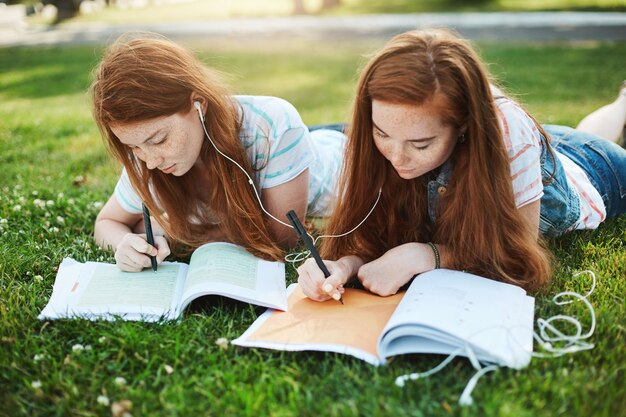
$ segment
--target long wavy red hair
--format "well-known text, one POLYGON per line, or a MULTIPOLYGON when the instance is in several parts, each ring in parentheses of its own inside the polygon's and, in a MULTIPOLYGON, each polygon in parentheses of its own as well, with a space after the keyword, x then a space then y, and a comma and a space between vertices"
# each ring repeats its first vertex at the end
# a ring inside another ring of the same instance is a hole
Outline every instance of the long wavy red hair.
POLYGON ((468 42, 445 30, 424 30, 405 33, 395 37, 369 61, 361 74, 356 93, 337 205, 327 225, 327 234, 338 234, 351 229, 362 220, 371 208, 381 186, 383 191, 379 204, 364 224, 346 237, 323 240, 322 255, 330 260, 354 253, 368 261, 378 258, 388 250, 404 243, 432 241, 446 246, 451 268, 464 270, 521 286, 529 290, 537 289, 549 280, 551 272, 551 256, 542 241, 536 239, 536 231, 529 230, 516 207, 513 194, 509 162, 498 120, 496 106, 490 88, 491 80, 485 67, 468 42), (465 126, 466 141, 457 145, 451 157, 454 167, 446 193, 440 197, 436 222, 432 224, 428 216, 426 181, 422 177, 407 181, 400 178, 391 165, 376 148, 373 137, 372 100, 421 105, 434 98, 435 94, 443 96, 447 104, 441 109, 443 121, 458 130, 465 126))
POLYGON ((217 154, 208 141, 203 142, 200 155, 206 162, 207 172, 202 173, 204 178, 210 178, 208 197, 202 198, 196 189, 200 173, 196 166, 180 178, 165 174, 158 170, 148 170, 146 164, 134 155, 130 148, 120 142, 110 128, 110 124, 121 124, 151 119, 191 110, 191 93, 196 92, 206 100, 205 127, 220 150, 240 163, 250 175, 254 173, 239 137, 241 122, 237 105, 218 73, 206 67, 186 49, 156 34, 143 33, 123 35, 107 49, 101 62, 95 70, 91 87, 93 114, 107 146, 112 155, 124 165, 134 188, 173 241, 175 253, 184 254, 210 240, 217 227, 226 235, 227 240, 244 246, 252 253, 263 258, 277 260, 281 258, 282 251, 271 238, 268 226, 246 177, 234 164, 217 154))

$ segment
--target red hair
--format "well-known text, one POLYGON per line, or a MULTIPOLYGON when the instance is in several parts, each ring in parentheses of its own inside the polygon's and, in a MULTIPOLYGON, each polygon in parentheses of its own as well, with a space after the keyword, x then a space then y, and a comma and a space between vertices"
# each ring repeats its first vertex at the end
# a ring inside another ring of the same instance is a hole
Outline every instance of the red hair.
MULTIPOLYGON (((109 47, 95 72, 91 88, 93 103, 93 114, 107 146, 112 155, 124 164, 134 188, 171 238, 192 250, 211 239, 216 230, 223 232, 228 240, 246 247, 251 253, 266 259, 279 260, 283 253, 271 237, 267 223, 245 175, 229 161, 217 154, 206 140, 201 147, 200 156, 206 162, 207 172, 200 173, 196 166, 180 178, 165 174, 158 170, 150 170, 112 132, 109 125, 142 121, 191 110, 191 94, 195 92, 206 100, 205 127, 220 150, 234 159, 252 176, 253 170, 239 138, 241 123, 237 106, 229 91, 216 72, 210 70, 185 49, 162 37, 152 34, 124 35, 109 47), (202 198, 197 191, 198 178, 210 178, 209 195, 202 198)), ((180 254, 189 252, 176 245, 172 248, 180 254)))
MULTIPOLYGON (((357 89, 340 185, 340 195, 332 216, 328 223, 326 234, 337 234, 353 228, 369 211, 381 186, 382 195, 378 206, 363 225, 346 237, 325 240, 322 247, 322 256, 331 259, 353 254, 369 261, 378 258, 388 250, 404 243, 432 241, 446 246, 450 268, 464 270, 521 286, 529 290, 537 289, 548 281, 551 273, 551 257, 544 244, 536 238, 537 230, 530 230, 515 205, 509 164, 487 70, 476 53, 467 42, 446 30, 413 31, 396 36, 377 54, 371 59, 361 74, 357 89), (445 194, 440 195, 435 224, 429 220, 426 184, 425 178, 403 180, 378 150, 373 140, 372 101, 421 105, 442 100, 446 104, 440 107, 443 121, 458 131, 465 129, 466 141, 457 144, 451 157, 454 168, 445 194)), ((547 139, 545 131, 537 126, 547 139)))

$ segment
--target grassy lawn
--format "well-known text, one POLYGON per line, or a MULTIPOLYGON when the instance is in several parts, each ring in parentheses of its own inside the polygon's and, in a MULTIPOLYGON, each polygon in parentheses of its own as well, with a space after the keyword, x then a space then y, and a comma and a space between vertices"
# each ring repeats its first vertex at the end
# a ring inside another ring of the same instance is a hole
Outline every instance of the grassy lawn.
MULTIPOLYGON (((135 6, 113 7, 85 13, 67 21, 77 23, 96 22, 100 23, 121 24, 166 22, 244 17, 287 16, 294 13, 294 0, 241 0, 233 1, 211 0, 181 0, 175 1, 153 2, 149 1, 135 2, 135 6)), ((501 11, 626 11, 626 3, 622 0, 342 0, 338 6, 322 10, 322 0, 301 0, 308 14, 344 15, 382 13, 403 13, 501 11)), ((34 16, 28 20, 34 24, 44 23, 42 16, 34 16)))
MULTIPOLYGON (((598 275, 598 286, 590 299, 598 318, 593 350, 553 359, 533 359, 529 367, 520 371, 502 369, 483 378, 474 392, 475 406, 460 409, 456 401, 474 371, 466 359, 456 359, 439 374, 399 389, 393 385, 397 375, 430 368, 443 359, 432 354, 398 357, 379 369, 353 358, 337 354, 272 352, 258 349, 221 348, 214 342, 219 338, 235 339, 263 310, 224 299, 207 298, 193 304, 180 323, 163 325, 125 322, 38 321, 36 317, 49 298, 57 267, 62 259, 113 261, 111 254, 98 249, 92 242, 93 223, 100 204, 109 197, 120 169, 108 159, 90 114, 86 92, 91 70, 101 54, 100 47, 24 48, 0 49, 0 251, 0 416, 110 416, 111 411, 100 395, 112 402, 131 401, 132 415, 205 416, 221 415, 282 416, 429 416, 433 415, 494 416, 623 416, 626 409, 626 301, 626 217, 603 224, 598 230, 575 233, 565 238, 549 241, 559 261, 551 286, 536 298, 536 318, 564 313, 580 318, 585 332, 591 322, 581 302, 558 308, 549 299, 560 290, 586 293, 590 285, 583 275, 572 280, 573 272, 590 268, 598 275)), ((358 68, 363 64, 362 56, 380 46, 373 44, 310 44, 294 43, 223 45, 210 50, 191 45, 206 62, 228 73, 236 93, 276 95, 288 99, 300 110, 304 120, 310 124, 346 120, 358 68)), ((588 44, 580 45, 482 45, 481 52, 500 81, 542 121, 573 125, 585 114, 614 98, 623 75, 626 44, 588 44)), ((294 270, 289 266, 289 280, 294 280, 294 270)))

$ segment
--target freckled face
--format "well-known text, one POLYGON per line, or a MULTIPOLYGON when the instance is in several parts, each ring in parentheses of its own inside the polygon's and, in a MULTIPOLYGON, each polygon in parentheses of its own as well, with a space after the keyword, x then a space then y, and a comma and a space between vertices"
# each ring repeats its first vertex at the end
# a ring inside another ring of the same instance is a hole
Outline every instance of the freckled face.
POLYGON ((416 178, 442 165, 451 156, 457 141, 458 131, 450 125, 444 124, 436 103, 436 98, 421 105, 401 104, 373 100, 372 105, 373 136, 377 148, 386 159, 390 161, 400 177, 407 180, 416 178))
POLYGON ((165 173, 177 176, 181 176, 188 172, 196 163, 200 163, 199 156, 204 136, 204 132, 201 124, 193 107, 189 112, 179 113, 168 116, 163 116, 148 120, 124 124, 111 124, 110 128, 120 141, 131 148, 134 155, 146 163, 148 169, 159 169, 165 173))

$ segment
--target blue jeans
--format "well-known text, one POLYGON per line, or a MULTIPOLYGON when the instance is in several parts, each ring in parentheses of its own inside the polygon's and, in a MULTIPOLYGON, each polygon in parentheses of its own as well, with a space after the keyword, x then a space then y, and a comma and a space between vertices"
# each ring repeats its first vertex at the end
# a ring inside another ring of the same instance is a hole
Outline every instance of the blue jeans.
POLYGON ((312 125, 308 126, 309 131, 312 131, 321 129, 325 129, 338 131, 345 134, 345 130, 347 125, 344 123, 334 123, 336 124, 332 124, 312 125))
POLYGON ((605 204, 608 218, 616 217, 626 213, 626 150, 614 143, 589 133, 582 132, 565 126, 542 125, 551 136, 551 145, 555 150, 569 158, 584 170, 593 186, 597 189, 605 204))

